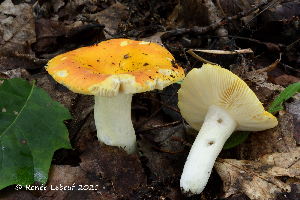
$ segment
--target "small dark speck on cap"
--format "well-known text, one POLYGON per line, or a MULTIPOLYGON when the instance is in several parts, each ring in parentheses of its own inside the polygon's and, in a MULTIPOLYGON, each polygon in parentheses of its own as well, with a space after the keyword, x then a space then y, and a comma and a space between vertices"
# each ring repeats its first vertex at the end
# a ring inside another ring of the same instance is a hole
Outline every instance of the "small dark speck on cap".
POLYGON ((178 66, 174 63, 176 62, 172 60, 171 62, 173 67, 177 69, 178 69, 178 66))

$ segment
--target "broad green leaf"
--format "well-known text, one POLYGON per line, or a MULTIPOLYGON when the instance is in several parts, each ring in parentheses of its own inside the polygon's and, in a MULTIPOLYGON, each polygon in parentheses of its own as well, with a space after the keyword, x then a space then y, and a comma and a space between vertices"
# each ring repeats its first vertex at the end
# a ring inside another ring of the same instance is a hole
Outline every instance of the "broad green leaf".
POLYGON ((45 91, 30 84, 25 80, 21 79, 4 80, 4 82, 0 87, 0 189, 13 184, 19 184, 23 186, 31 184, 36 181, 45 184, 47 180, 49 169, 54 152, 58 149, 63 148, 72 148, 68 139, 68 131, 62 120, 64 120, 72 118, 68 110, 59 103, 52 100, 45 91))
POLYGON ((248 131, 238 131, 236 132, 235 132, 228 138, 223 147, 223 149, 227 149, 237 145, 244 141, 248 136, 250 132, 248 131))
POLYGON ((283 106, 278 106, 282 103, 287 100, 297 92, 300 90, 300 82, 296 82, 296 83, 290 85, 281 92, 274 101, 270 107, 268 111, 268 112, 272 113, 277 111, 283 109, 283 106))

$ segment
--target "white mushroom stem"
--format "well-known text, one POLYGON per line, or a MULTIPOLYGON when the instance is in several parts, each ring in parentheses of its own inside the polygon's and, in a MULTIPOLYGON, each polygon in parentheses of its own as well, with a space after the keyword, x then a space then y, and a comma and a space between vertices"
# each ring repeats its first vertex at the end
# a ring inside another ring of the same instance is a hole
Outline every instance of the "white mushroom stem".
POLYGON ((132 124, 131 117, 131 108, 132 94, 118 94, 117 96, 111 97, 105 97, 95 96, 95 100, 94 113, 95 123, 97 130, 97 134, 98 140, 108 145, 113 146, 118 146, 124 148, 128 154, 137 153, 138 155, 138 151, 135 132, 132 124))
POLYGON ((222 149, 223 145, 236 128, 237 124, 235 120, 222 108, 217 106, 210 106, 207 113, 203 124, 195 140, 191 149, 184 167, 180 182, 181 190, 187 195, 200 194, 203 190, 207 183, 209 178, 216 159, 222 149))

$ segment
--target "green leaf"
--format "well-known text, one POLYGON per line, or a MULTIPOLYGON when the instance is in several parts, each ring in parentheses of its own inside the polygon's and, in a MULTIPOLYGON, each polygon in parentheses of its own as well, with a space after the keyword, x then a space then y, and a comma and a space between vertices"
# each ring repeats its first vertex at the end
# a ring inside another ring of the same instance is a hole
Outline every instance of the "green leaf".
POLYGON ((52 100, 45 91, 30 84, 25 80, 21 79, 4 80, 4 82, 0 87, 0 176, 0 189, 13 184, 19 184, 23 186, 31 184, 36 181, 45 184, 47 180, 49 169, 54 152, 58 149, 63 148, 72 148, 68 139, 68 131, 62 120, 64 120, 72 118, 68 110, 59 103, 52 100))
POLYGON ((268 112, 273 113, 279 110, 283 109, 283 106, 278 106, 282 103, 287 100, 297 92, 300 90, 300 82, 296 82, 296 83, 290 85, 281 92, 274 101, 270 107, 268 111, 268 112))
POLYGON ((244 141, 248 136, 250 132, 248 131, 238 131, 236 132, 235 132, 228 138, 223 147, 223 149, 227 149, 237 145, 244 141))
POLYGON ((181 85, 183 81, 183 80, 179 81, 174 83, 176 83, 181 85))

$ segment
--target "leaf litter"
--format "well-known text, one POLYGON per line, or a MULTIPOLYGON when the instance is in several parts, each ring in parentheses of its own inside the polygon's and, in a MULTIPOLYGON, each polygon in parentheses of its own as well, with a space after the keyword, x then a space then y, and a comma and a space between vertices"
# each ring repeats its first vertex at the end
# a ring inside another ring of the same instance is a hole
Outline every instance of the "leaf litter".
MULTIPOLYGON (((9 5, 13 12, 1 12, 0 35, 9 34, 14 37, 0 37, 0 43, 7 51, 0 51, 0 77, 6 79, 20 77, 33 81, 37 79, 37 86, 43 88, 51 97, 64 105, 72 113, 74 120, 66 122, 74 150, 69 151, 59 150, 54 155, 48 181, 48 189, 62 185, 71 187, 75 183, 77 190, 63 191, 64 190, 31 191, 23 189, 16 191, 14 186, 3 189, 0 193, 0 197, 11 199, 47 198, 66 199, 94 198, 115 199, 151 199, 155 198, 190 199, 180 194, 179 179, 190 146, 184 141, 192 144, 195 133, 183 124, 175 124, 174 121, 181 122, 180 115, 174 110, 161 105, 166 104, 176 109, 176 89, 171 89, 158 93, 135 95, 133 103, 132 120, 138 131, 138 141, 142 155, 140 159, 127 156, 120 149, 113 147, 102 147, 92 141, 97 141, 92 109, 93 100, 83 95, 75 95, 51 80, 43 69, 48 60, 57 55, 80 46, 87 46, 111 37, 123 37, 146 38, 162 44, 174 55, 187 72, 194 67, 202 67, 200 63, 186 54, 186 48, 210 50, 235 50, 236 45, 242 49, 252 48, 255 57, 244 55, 209 55, 198 53, 203 59, 218 63, 227 68, 237 68, 236 74, 242 77, 268 109, 280 92, 290 84, 298 80, 299 54, 298 40, 300 35, 297 26, 299 11, 292 6, 300 6, 289 2, 278 2, 271 8, 266 0, 256 4, 252 1, 242 2, 210 1, 194 4, 190 1, 180 4, 167 1, 147 3, 143 1, 98 2, 90 1, 83 2, 77 1, 64 2, 59 0, 48 2, 39 2, 33 5, 24 3, 16 5, 9 0, 5 0, 0 6, 9 5), (99 191, 78 191, 79 185, 99 185, 99 191), (118 178, 119 172, 129 170, 122 180, 118 178), (272 71, 268 72, 260 69, 270 66, 276 64, 272 71), (3 24, 9 21, 12 28, 7 30, 3 24), (124 161, 115 161, 112 155, 124 159, 124 161), (281 61, 276 63, 279 53, 283 53, 281 61), (200 12, 203 17, 195 18, 195 12, 200 12), (256 17, 257 11, 264 9, 260 17, 256 17), (133 169, 137 170, 133 176, 129 176, 133 169), (235 44, 230 43, 229 38, 234 38, 235 44), (244 33, 236 36, 229 35, 240 32, 244 33), (223 37, 221 40, 211 36, 223 37), (20 7, 25 10, 16 12, 20 7), (96 165, 96 169, 89 168, 96 165)), ((213 172, 206 189, 194 199, 234 198, 244 193, 243 198, 295 198, 299 196, 298 148, 299 140, 299 133, 297 94, 282 104, 284 109, 278 112, 279 126, 266 132, 252 133, 242 144, 223 151, 216 165, 222 166, 217 170, 224 182, 224 188, 217 172, 213 172), (230 167, 230 178, 238 184, 229 185, 225 169, 230 167), (247 193, 251 184, 255 186, 253 194, 247 193)))

